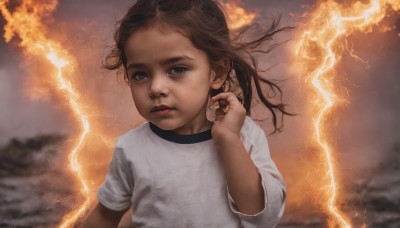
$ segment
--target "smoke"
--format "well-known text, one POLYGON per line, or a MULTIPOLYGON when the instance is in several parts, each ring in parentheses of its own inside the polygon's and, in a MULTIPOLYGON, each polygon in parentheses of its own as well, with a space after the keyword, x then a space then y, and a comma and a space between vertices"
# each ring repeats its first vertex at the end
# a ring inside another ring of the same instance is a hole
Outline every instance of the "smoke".
POLYGON ((358 53, 367 63, 365 64, 358 62, 346 55, 343 60, 343 69, 339 70, 346 75, 347 80, 342 82, 341 86, 346 86, 349 92, 349 104, 345 105, 338 113, 336 127, 337 139, 342 146, 341 150, 345 152, 343 156, 347 158, 344 164, 357 170, 358 166, 363 164, 370 168, 375 165, 385 157, 384 153, 390 150, 394 145, 400 141, 400 121, 398 117, 400 113, 400 102, 396 102, 396 97, 400 97, 400 79, 398 75, 400 68, 398 64, 400 56, 400 40, 394 31, 385 33, 375 32, 368 34, 354 34, 350 39, 358 53))
POLYGON ((0 144, 5 143, 11 137, 28 137, 34 135, 48 133, 59 133, 64 134, 67 127, 65 119, 63 115, 63 110, 57 109, 47 102, 45 101, 31 101, 26 95, 22 86, 27 79, 27 72, 22 69, 23 57, 8 49, 7 47, 1 50, 6 50, 8 51, 7 55, 1 55, 2 61, 0 67, 0 105, 1 109, 0 116, 0 144))

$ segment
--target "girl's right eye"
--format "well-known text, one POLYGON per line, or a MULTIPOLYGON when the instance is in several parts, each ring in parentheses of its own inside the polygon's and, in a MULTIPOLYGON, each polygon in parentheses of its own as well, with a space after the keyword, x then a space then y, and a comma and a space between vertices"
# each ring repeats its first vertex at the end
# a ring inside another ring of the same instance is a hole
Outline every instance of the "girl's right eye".
POLYGON ((136 81, 140 81, 144 80, 148 78, 148 75, 144 72, 136 72, 132 74, 130 78, 131 80, 136 81))

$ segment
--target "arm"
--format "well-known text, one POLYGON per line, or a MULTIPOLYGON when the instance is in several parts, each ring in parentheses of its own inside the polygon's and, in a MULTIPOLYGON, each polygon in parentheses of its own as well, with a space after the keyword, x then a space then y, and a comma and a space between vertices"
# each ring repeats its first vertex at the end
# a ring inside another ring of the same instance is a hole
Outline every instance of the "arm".
POLYGON ((283 214, 285 206, 285 185, 282 176, 271 159, 266 138, 262 129, 249 119, 245 120, 246 114, 244 109, 233 93, 222 93, 213 98, 212 101, 218 101, 225 100, 228 105, 227 110, 217 109, 216 114, 216 120, 213 126, 212 132, 216 147, 224 168, 228 190, 228 201, 231 209, 240 219, 243 227, 275 227, 278 223, 283 214))
POLYGON ((83 223, 82 227, 85 228, 90 228, 95 227, 100 228, 117 227, 122 217, 126 212, 128 210, 122 211, 117 211, 111 210, 107 208, 100 203, 98 203, 94 210, 89 214, 83 223))
POLYGON ((122 217, 125 213, 130 208, 131 204, 130 200, 133 187, 133 179, 131 175, 130 169, 127 165, 126 158, 123 151, 120 147, 116 146, 112 158, 110 162, 108 171, 106 175, 103 183, 99 188, 97 192, 97 197, 99 202, 96 207, 85 220, 83 227, 117 227, 122 217))
POLYGON ((219 101, 221 108, 216 110, 216 120, 212 129, 212 133, 218 153, 222 161, 227 181, 229 191, 239 211, 246 214, 255 214, 261 211, 264 207, 264 192, 261 183, 261 178, 254 164, 240 139, 240 131, 243 125, 246 114, 244 107, 239 102, 234 94, 230 93, 222 93, 212 98, 212 101, 219 101), (228 108, 230 109, 227 111, 222 110, 228 108), (220 101, 227 101, 227 103, 220 101), (228 105, 228 107, 222 107, 228 105))
POLYGON ((227 181, 229 192, 236 206, 240 212, 251 215, 256 214, 262 211, 264 207, 264 191, 261 182, 261 178, 253 162, 244 147, 239 137, 233 136, 226 137, 226 138, 219 140, 216 144, 217 149, 221 158, 227 181))

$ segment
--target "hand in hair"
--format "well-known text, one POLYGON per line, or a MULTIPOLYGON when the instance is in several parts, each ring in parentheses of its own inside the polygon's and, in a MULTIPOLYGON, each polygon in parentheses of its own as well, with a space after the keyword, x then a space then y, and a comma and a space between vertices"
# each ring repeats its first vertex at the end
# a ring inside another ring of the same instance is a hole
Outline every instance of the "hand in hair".
POLYGON ((211 98, 211 102, 219 102, 219 107, 215 113, 215 122, 212 128, 212 135, 215 140, 232 136, 240 136, 240 131, 242 127, 246 115, 246 111, 245 109, 234 94, 230 92, 225 92, 217 95, 211 98))

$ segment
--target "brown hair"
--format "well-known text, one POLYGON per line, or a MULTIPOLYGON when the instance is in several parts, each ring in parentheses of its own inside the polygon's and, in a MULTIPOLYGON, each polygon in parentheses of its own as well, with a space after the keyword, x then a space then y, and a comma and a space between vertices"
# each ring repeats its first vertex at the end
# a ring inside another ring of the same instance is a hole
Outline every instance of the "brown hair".
POLYGON ((283 125, 283 115, 293 115, 285 111, 285 105, 281 103, 275 104, 271 103, 263 93, 260 82, 266 83, 275 95, 276 90, 282 95, 281 89, 274 83, 266 79, 262 78, 259 74, 256 61, 252 54, 254 52, 268 53, 271 49, 264 51, 259 48, 266 40, 271 40, 273 35, 281 31, 290 29, 290 27, 278 28, 278 24, 274 21, 267 31, 266 31, 258 38, 249 42, 244 42, 240 41, 249 29, 249 27, 244 29, 240 32, 231 40, 231 35, 221 6, 215 0, 138 0, 128 11, 128 12, 118 23, 118 27, 114 35, 116 45, 106 56, 103 63, 104 68, 111 70, 121 69, 123 65, 125 73, 127 61, 124 48, 128 39, 132 34, 140 29, 155 27, 161 29, 168 27, 177 28, 181 34, 189 38, 196 48, 204 51, 208 56, 212 68, 217 74, 228 74, 226 83, 221 90, 212 92, 215 94, 224 90, 235 92, 239 91, 238 97, 241 101, 249 116, 251 107, 253 92, 253 83, 260 101, 271 111, 274 128, 274 132, 282 130, 283 125), (277 110, 281 113, 282 124, 278 127, 277 119, 277 110))

